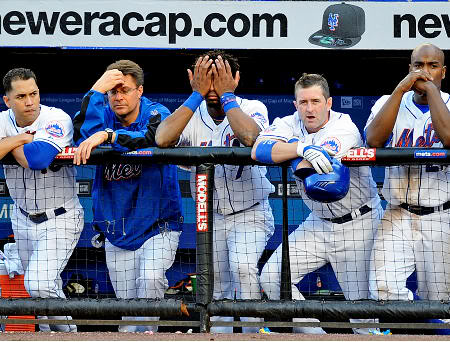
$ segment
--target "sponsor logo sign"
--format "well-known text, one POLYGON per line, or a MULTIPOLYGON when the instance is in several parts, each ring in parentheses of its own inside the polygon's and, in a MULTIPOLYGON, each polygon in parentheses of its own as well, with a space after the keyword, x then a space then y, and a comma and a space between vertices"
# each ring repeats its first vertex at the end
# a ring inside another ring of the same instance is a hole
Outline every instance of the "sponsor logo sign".
POLYGON ((63 151, 57 155, 56 155, 55 159, 73 159, 75 153, 77 149, 76 147, 65 147, 63 151))
POLYGON ((243 1, 221 3, 219 9, 216 1, 191 1, 187 7, 187 1, 152 1, 142 7, 142 0, 130 0, 124 3, 113 0, 69 1, 41 0, 2 1, 0 12, 0 39, 3 47, 23 46, 27 47, 102 48, 139 48, 148 49, 171 48, 200 48, 213 49, 217 48, 252 49, 355 49, 412 49, 420 42, 426 41, 442 47, 447 46, 450 35, 450 2, 360 2, 358 6, 347 4, 331 4, 326 1, 319 2, 311 1, 292 2, 274 1, 243 1), (311 35, 311 28, 315 28, 320 30, 311 35))
POLYGON ((426 150, 418 150, 414 152, 414 158, 446 158, 446 154, 447 155, 445 150, 432 150, 434 151, 426 150))
POLYGON ((342 158, 342 161, 375 161, 376 159, 376 149, 374 148, 355 148, 357 149, 352 149, 348 151, 346 156, 342 158))
POLYGON ((196 177, 196 224, 198 232, 207 232, 209 228, 208 226, 208 222, 207 199, 208 201, 207 188, 208 180, 206 174, 197 174, 196 177))

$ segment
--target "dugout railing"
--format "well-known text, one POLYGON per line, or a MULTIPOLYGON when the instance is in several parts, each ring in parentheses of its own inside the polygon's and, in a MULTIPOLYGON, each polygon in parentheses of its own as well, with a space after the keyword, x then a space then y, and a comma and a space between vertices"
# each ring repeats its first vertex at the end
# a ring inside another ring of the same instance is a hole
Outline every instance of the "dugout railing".
MULTIPOLYGON (((450 303, 446 301, 372 301, 368 300, 354 301, 330 300, 326 299, 298 301, 291 300, 288 242, 288 164, 280 164, 282 189, 282 246, 283 250, 281 284, 281 301, 229 300, 213 301, 212 294, 213 275, 212 270, 213 197, 214 177, 214 164, 242 165, 259 164, 250 158, 250 148, 198 147, 185 147, 173 149, 164 149, 152 148, 121 154, 106 148, 99 148, 92 153, 89 164, 113 163, 146 164, 158 163, 196 166, 197 192, 197 201, 202 201, 201 207, 196 203, 197 210, 196 249, 197 291, 194 304, 178 299, 149 300, 145 299, 122 300, 118 299, 56 299, 0 298, 0 323, 36 323, 57 324, 56 320, 5 319, 10 315, 30 315, 41 316, 70 315, 84 319, 73 319, 72 324, 83 325, 115 325, 122 324, 143 325, 156 324, 160 326, 184 326, 199 327, 201 332, 209 332, 211 325, 231 326, 303 327, 318 326, 326 328, 387 328, 436 329, 438 324, 416 322, 427 319, 450 319, 450 303), (265 318, 266 322, 232 322, 210 321, 211 316, 244 316, 265 318), (161 316, 160 321, 124 321, 110 318, 120 316, 161 316), (348 318, 382 318, 390 323, 349 323, 348 318), (321 322, 292 322, 293 317, 302 317, 317 318, 321 322), (199 314, 199 320, 189 320, 193 313, 199 314)), ((341 162, 350 167, 366 166, 415 165, 419 164, 436 165, 450 165, 450 153, 447 149, 419 148, 387 148, 371 149, 359 148, 351 150, 341 162)), ((72 164, 74 148, 70 147, 58 155, 53 164, 59 165, 72 164)), ((16 164, 10 155, 1 160, 3 164, 16 164)), ((450 324, 439 324, 438 329, 450 328, 450 324)))

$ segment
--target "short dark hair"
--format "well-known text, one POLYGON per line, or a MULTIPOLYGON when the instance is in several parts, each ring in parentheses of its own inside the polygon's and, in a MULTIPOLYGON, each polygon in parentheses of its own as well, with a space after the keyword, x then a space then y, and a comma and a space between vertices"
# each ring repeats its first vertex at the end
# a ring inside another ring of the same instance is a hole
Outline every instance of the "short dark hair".
POLYGON ((7 72, 3 79, 3 87, 6 95, 8 93, 12 90, 12 82, 18 80, 27 80, 33 78, 37 84, 37 79, 35 74, 32 70, 24 68, 14 68, 7 72))
POLYGON ((230 54, 222 50, 211 50, 201 55, 196 58, 194 63, 191 68, 194 68, 196 63, 199 58, 207 56, 214 60, 220 55, 223 59, 224 61, 227 60, 231 68, 232 74, 235 75, 236 71, 240 70, 240 66, 237 58, 230 54))
POLYGON ((317 74, 313 74, 303 73, 303 74, 296 83, 295 86, 295 92, 294 94, 296 97, 298 89, 303 88, 308 88, 316 85, 321 87, 322 89, 323 94, 326 100, 330 97, 330 93, 328 83, 326 79, 321 75, 317 74))
POLYGON ((142 68, 136 63, 130 60, 119 60, 109 65, 106 70, 118 69, 120 71, 125 75, 131 75, 134 79, 138 87, 144 84, 144 73, 142 68))

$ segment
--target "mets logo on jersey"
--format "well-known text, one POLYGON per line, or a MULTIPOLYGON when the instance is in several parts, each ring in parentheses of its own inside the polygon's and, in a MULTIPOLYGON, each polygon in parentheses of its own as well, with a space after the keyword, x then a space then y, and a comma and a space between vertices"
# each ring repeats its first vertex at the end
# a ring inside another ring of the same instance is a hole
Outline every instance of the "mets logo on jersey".
POLYGON ((335 31, 339 24, 339 14, 337 14, 329 13, 328 22, 328 24, 330 31, 335 31))
POLYGON ((60 122, 56 121, 52 121, 48 123, 45 129, 48 134, 53 137, 58 138, 62 138, 65 134, 63 126, 60 122))
POLYGON ((260 122, 260 123, 265 124, 267 121, 263 114, 259 113, 260 112, 257 112, 253 113, 249 116, 255 119, 260 122))
POLYGON ((321 145, 321 146, 335 152, 335 154, 339 153, 339 152, 341 148, 341 144, 339 140, 335 137, 328 137, 321 145))
POLYGON ((271 133, 275 131, 276 131, 277 127, 278 126, 276 126, 272 124, 273 125, 271 125, 263 130, 263 133, 271 133))

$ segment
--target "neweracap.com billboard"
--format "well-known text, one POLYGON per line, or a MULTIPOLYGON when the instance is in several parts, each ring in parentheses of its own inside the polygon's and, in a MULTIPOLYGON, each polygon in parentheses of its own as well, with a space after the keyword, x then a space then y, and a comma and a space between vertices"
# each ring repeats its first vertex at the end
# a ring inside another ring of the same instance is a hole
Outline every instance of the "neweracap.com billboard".
POLYGON ((213 1, 155 1, 133 0, 126 1, 100 0, 92 1, 17 0, 0 2, 0 47, 23 46, 32 47, 107 48, 208 48, 265 49, 411 49, 423 42, 430 42, 443 48, 447 47, 450 35, 450 2, 354 2, 350 3, 324 2, 297 2, 275 1, 271 2, 213 1))

